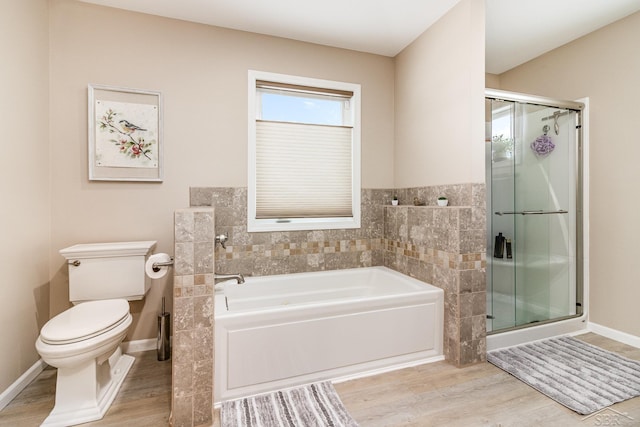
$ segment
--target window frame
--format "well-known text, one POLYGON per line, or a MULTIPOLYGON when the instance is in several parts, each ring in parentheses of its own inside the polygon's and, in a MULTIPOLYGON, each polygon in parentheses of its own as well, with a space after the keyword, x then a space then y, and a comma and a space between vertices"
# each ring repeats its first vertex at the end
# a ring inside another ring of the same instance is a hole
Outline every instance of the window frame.
POLYGON ((361 88, 359 84, 319 79, 252 70, 248 70, 248 173, 247 228, 248 232, 285 231, 360 228, 361 223, 361 88), (352 111, 351 171, 352 175, 352 217, 322 217, 274 219, 256 218, 256 119, 259 106, 256 87, 258 81, 265 81, 284 84, 354 92, 350 107, 352 111))

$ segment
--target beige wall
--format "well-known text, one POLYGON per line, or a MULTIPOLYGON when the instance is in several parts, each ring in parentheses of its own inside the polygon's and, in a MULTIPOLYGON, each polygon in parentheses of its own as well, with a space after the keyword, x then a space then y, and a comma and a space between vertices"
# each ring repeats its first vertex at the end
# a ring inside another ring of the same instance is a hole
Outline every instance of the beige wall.
POLYGON ((485 75, 485 86, 488 88, 496 89, 500 89, 500 76, 495 74, 487 73, 485 75))
MULTIPOLYGON (((173 211, 189 205, 189 186, 247 186, 246 104, 247 100, 247 70, 251 69, 360 83, 362 87, 362 185, 371 188, 393 187, 393 124, 394 64, 391 58, 190 23, 65 0, 52 0, 51 5, 51 106, 52 231, 51 254, 52 270, 51 315, 68 307, 66 267, 58 249, 79 242, 158 239, 158 250, 171 253, 173 249, 173 211), (162 92, 164 99, 164 151, 166 168, 164 183, 123 183, 89 182, 87 176, 87 87, 89 83, 157 90, 162 92)), ((128 339, 153 338, 161 296, 171 296, 169 279, 155 284, 145 302, 133 305, 135 323, 128 339)))
POLYGON ((396 57, 395 160, 395 187, 484 182, 484 148, 482 142, 484 137, 484 0, 463 0, 396 57))
POLYGON ((0 394, 39 359, 34 346, 40 327, 48 320, 50 216, 48 125, 48 0, 17 1, 0 0, 0 26, 3 35, 0 39, 0 54, 2 59, 0 70, 0 120, 2 131, 0 162, 0 193, 2 201, 0 212, 0 267, 2 271, 0 282, 0 340, 2 348, 0 352, 0 394))
POLYGON ((638 262, 638 244, 640 240, 639 201, 637 186, 640 181, 640 169, 637 162, 640 157, 640 139, 637 125, 640 112, 637 105, 640 98, 640 57, 637 53, 640 36, 640 12, 628 17, 500 75, 501 89, 564 99, 590 98, 589 132, 590 136, 590 206, 590 321, 640 337, 640 323, 638 315, 638 302, 640 298, 640 274, 635 268, 638 262))

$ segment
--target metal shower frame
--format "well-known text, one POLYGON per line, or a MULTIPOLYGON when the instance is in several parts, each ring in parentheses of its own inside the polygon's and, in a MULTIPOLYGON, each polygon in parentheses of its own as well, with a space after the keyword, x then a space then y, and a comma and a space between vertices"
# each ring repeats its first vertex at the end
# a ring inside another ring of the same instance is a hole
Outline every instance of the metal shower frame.
POLYGON ((530 324, 526 324, 487 332, 488 335, 542 325, 582 316, 584 311, 584 276, 583 217, 583 121, 582 115, 586 105, 581 102, 562 100, 520 93, 486 88, 485 93, 485 99, 500 101, 516 102, 524 104, 538 105, 546 107, 571 110, 576 112, 576 174, 575 178, 576 188, 576 292, 576 314, 551 319, 530 324))

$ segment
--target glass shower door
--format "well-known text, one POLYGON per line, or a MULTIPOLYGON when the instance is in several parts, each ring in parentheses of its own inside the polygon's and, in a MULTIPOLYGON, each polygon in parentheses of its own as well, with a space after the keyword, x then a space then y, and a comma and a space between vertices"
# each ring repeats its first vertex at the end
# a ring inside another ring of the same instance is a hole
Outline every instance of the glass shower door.
POLYGON ((488 298, 488 328, 492 331, 514 328, 569 316, 576 315, 576 140, 576 111, 502 100, 486 100, 490 124, 487 136, 487 156, 488 250, 487 256, 488 298))

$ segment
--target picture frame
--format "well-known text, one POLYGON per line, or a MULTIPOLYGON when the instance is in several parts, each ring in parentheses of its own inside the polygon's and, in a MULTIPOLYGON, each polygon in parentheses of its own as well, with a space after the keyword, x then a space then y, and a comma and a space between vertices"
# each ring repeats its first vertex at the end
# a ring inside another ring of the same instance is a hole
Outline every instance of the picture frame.
POLYGON ((93 84, 88 84, 88 160, 90 181, 133 181, 162 182, 163 177, 162 97, 161 92, 93 84))

